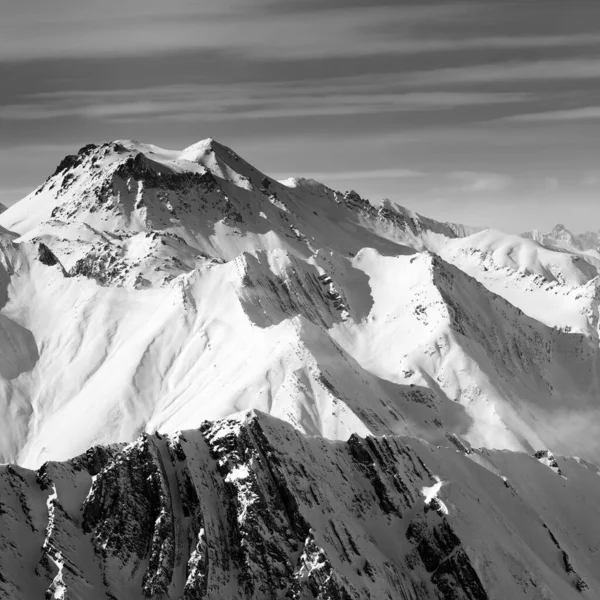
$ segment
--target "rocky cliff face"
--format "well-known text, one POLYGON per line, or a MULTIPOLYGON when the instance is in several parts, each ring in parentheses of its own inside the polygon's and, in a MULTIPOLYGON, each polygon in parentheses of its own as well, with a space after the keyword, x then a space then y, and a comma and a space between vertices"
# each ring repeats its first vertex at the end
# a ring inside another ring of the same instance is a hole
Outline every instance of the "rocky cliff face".
POLYGON ((66 463, 46 463, 36 472, 9 466, 0 467, 0 596, 17 600, 38 597, 75 600, 156 598, 335 599, 398 598, 404 600, 486 600, 490 598, 595 598, 600 591, 600 560, 593 551, 600 533, 598 504, 580 500, 600 491, 599 470, 581 461, 559 459, 560 472, 525 454, 435 447, 408 437, 361 438, 353 434, 346 443, 304 436, 286 424, 261 413, 249 413, 170 436, 145 435, 127 446, 97 447, 66 463), (578 510, 564 510, 574 501, 578 510))

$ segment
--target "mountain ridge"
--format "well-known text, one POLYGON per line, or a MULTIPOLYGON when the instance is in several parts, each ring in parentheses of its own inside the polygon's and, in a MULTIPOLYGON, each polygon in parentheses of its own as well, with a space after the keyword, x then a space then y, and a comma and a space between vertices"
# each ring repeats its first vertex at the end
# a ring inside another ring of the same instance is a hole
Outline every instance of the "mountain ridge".
POLYGON ((568 229, 562 224, 558 223, 550 232, 544 233, 538 230, 522 233, 521 235, 526 238, 535 240, 544 245, 556 248, 562 248, 574 250, 582 252, 590 251, 594 251, 594 256, 597 256, 600 248, 600 231, 589 231, 579 234, 575 234, 568 229))
POLYGON ((80 435, 55 456, 64 459, 92 444, 129 440, 141 430, 171 429, 248 408, 265 409, 306 431, 332 437, 360 434, 411 433, 436 442, 453 433, 473 443, 530 451, 549 446, 563 453, 596 458, 596 448, 586 454, 573 432, 559 428, 561 406, 593 429, 600 421, 595 410, 598 272, 593 257, 545 248, 536 242, 490 230, 473 231, 424 217, 388 201, 377 207, 354 191, 339 193, 317 182, 299 179, 280 184, 255 168, 229 148, 209 138, 178 152, 126 140, 83 147, 78 155, 65 158, 51 177, 32 194, 0 216, 0 225, 14 232, 4 235, 7 261, 5 303, 0 313, 9 350, 4 362, 14 365, 1 383, 6 399, 1 412, 14 423, 14 432, 0 444, 0 458, 35 465, 53 455, 56 435, 69 422, 81 422, 87 409, 98 425, 82 424, 80 435), (54 376, 71 369, 78 373, 70 382, 54 376), (45 301, 48 291, 55 297, 56 309, 45 301), (19 408, 14 421, 9 405, 19 408), (106 381, 113 398, 106 400, 106 381))

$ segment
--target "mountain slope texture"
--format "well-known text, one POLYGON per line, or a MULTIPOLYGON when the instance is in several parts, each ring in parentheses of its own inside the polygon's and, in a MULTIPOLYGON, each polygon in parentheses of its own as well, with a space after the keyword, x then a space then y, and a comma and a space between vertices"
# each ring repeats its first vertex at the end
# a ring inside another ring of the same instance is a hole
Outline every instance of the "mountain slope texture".
POLYGON ((547 236, 536 232, 517 236, 434 221, 387 201, 375 206, 354 191, 340 193, 310 179, 273 180, 224 145, 209 138, 179 152, 127 140, 85 147, 65 159, 39 188, 0 215, 0 461, 0 502, 0 598, 340 598, 462 599, 600 597, 598 553, 600 488, 600 376, 598 247, 596 234, 574 235, 559 225, 547 236))

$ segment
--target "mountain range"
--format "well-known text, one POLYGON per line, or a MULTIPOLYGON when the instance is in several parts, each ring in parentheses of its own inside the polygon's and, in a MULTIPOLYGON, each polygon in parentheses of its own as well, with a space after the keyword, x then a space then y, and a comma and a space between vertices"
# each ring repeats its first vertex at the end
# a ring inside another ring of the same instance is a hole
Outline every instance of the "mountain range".
POLYGON ((537 241, 543 245, 558 249, 562 248, 570 251, 581 252, 592 251, 591 254, 596 258, 600 256, 599 252, 600 248, 600 231, 593 232, 589 231, 582 234, 575 234, 570 231, 562 224, 557 224, 549 233, 543 233, 537 230, 523 233, 523 237, 537 241))
POLYGON ((0 215, 0 460, 0 517, 0 592, 12 598, 324 598, 596 598, 600 592, 598 547, 600 450, 599 234, 573 235, 560 225, 551 232, 516 235, 435 221, 388 201, 375 205, 354 191, 339 192, 311 179, 275 180, 220 143, 209 138, 178 152, 129 140, 87 146, 65 159, 42 185, 0 215))

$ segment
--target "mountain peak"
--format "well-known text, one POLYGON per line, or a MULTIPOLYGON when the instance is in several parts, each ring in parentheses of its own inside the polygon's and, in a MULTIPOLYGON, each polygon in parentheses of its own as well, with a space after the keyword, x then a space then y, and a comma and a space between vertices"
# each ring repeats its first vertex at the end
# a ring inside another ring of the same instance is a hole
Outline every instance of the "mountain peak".
POLYGON ((259 189, 265 176, 237 154, 235 151, 211 138, 206 138, 184 149, 178 156, 178 160, 199 164, 205 167, 215 176, 231 182, 240 187, 250 190, 254 188, 259 189))
POLYGON ((588 232, 581 234, 575 234, 564 226, 564 224, 558 223, 549 233, 543 233, 539 230, 535 230, 521 234, 521 237, 532 239, 547 247, 555 248, 556 247, 577 252, 584 252, 590 250, 597 250, 600 245, 600 233, 588 232))
POLYGON ((199 150, 208 151, 212 151, 216 148, 221 148, 223 147, 218 141, 211 137, 208 137, 197 142, 187 147, 183 151, 183 153, 190 151, 201 151, 199 150))

